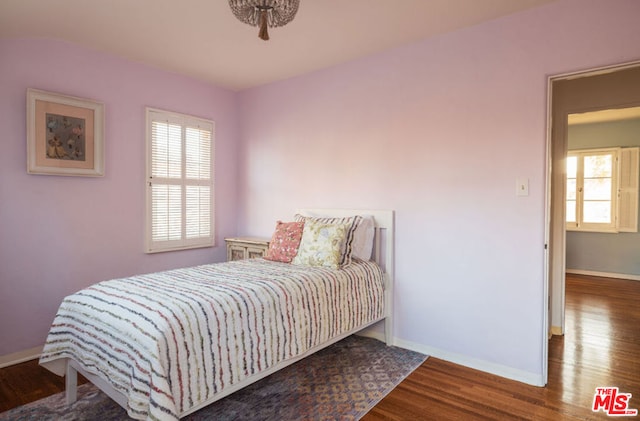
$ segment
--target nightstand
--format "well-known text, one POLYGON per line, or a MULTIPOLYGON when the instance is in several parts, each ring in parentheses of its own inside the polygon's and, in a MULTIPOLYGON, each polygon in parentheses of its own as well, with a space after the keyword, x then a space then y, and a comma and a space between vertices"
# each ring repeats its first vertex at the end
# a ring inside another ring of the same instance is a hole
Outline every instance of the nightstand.
POLYGON ((268 249, 270 240, 266 238, 250 237, 236 237, 234 238, 225 238, 227 249, 227 261, 240 260, 244 259, 264 257, 268 249))

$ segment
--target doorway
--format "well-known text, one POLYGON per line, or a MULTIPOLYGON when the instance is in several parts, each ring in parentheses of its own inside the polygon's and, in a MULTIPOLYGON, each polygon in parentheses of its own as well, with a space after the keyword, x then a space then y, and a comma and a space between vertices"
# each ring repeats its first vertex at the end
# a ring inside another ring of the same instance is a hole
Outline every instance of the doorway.
POLYGON ((547 269, 549 304, 548 311, 548 334, 553 335, 562 335, 565 331, 564 311, 565 305, 566 245, 565 217, 566 183, 565 160, 568 148, 568 115, 610 109, 620 109, 640 105, 640 61, 600 69, 549 78, 549 102, 550 106, 549 119, 548 169, 549 167, 547 192, 549 205, 547 211, 548 265, 547 269))

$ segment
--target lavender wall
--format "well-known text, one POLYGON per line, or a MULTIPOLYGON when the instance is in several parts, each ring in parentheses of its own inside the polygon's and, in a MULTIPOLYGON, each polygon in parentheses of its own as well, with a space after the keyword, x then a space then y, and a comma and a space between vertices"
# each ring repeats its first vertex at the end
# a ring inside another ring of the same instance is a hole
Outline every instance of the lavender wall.
POLYGON ((543 384, 545 320, 544 272, 547 79, 549 75, 640 59, 639 1, 565 0, 556 3, 286 81, 241 93, 241 126, 239 234, 269 235, 275 220, 290 217, 295 207, 372 208, 396 209, 396 262, 395 333, 400 344, 481 369, 535 384, 543 384), (516 178, 529 179, 529 196, 516 197, 516 178))
POLYGON ((388 208, 397 210, 395 326, 399 344, 530 383, 543 381, 544 283, 546 84, 549 75, 640 59, 639 1, 561 0, 553 4, 297 78, 237 94, 179 76, 64 43, 47 40, 0 40, 0 119, 3 129, 0 177, 0 356, 40 345, 62 297, 86 285, 108 278, 224 259, 223 236, 239 234, 270 235, 276 219, 289 218, 296 207, 388 208), (144 187, 144 105, 202 116, 216 121, 216 214, 218 248, 152 255, 143 255, 144 187), (26 88, 30 87, 97 99, 106 104, 106 177, 93 179, 27 175, 25 133, 26 88), (528 197, 515 197, 517 177, 529 178, 530 190, 528 197))
POLYGON ((0 41, 0 119, 2 128, 0 162, 0 356, 41 345, 60 302, 64 296, 90 284, 110 278, 208 262, 225 260, 224 236, 235 235, 236 176, 238 117, 237 94, 190 79, 57 41, 16 39, 0 41), (196 250, 148 255, 143 254, 144 219, 145 105, 212 119, 216 122, 216 201, 217 247, 196 250), (102 178, 92 178, 28 175, 26 171, 26 88, 34 88, 99 100, 105 103, 106 124, 105 133, 106 175, 102 178))

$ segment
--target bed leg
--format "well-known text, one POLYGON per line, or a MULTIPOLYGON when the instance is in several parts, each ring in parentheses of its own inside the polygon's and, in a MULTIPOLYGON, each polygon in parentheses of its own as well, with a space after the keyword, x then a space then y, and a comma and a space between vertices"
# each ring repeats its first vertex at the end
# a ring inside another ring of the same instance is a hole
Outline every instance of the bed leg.
POLYGON ((387 314, 386 315, 384 323, 385 341, 387 346, 394 346, 393 333, 393 284, 389 274, 385 274, 385 305, 387 314))
POLYGON ((71 404, 77 401, 77 371, 70 365, 72 364, 67 363, 65 386, 66 400, 67 404, 71 404))
POLYGON ((393 346, 393 338, 392 325, 392 321, 391 317, 387 317, 384 322, 385 340, 386 345, 389 346, 393 346))

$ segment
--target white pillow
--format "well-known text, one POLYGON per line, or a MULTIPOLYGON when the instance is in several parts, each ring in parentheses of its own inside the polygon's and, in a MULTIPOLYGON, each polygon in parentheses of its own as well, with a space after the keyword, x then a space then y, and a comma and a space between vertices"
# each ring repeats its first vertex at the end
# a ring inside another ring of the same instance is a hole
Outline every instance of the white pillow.
POLYGON ((368 261, 371 259, 375 232, 374 218, 368 215, 363 215, 361 223, 356 227, 353 239, 352 248, 352 257, 355 257, 361 260, 368 261))

